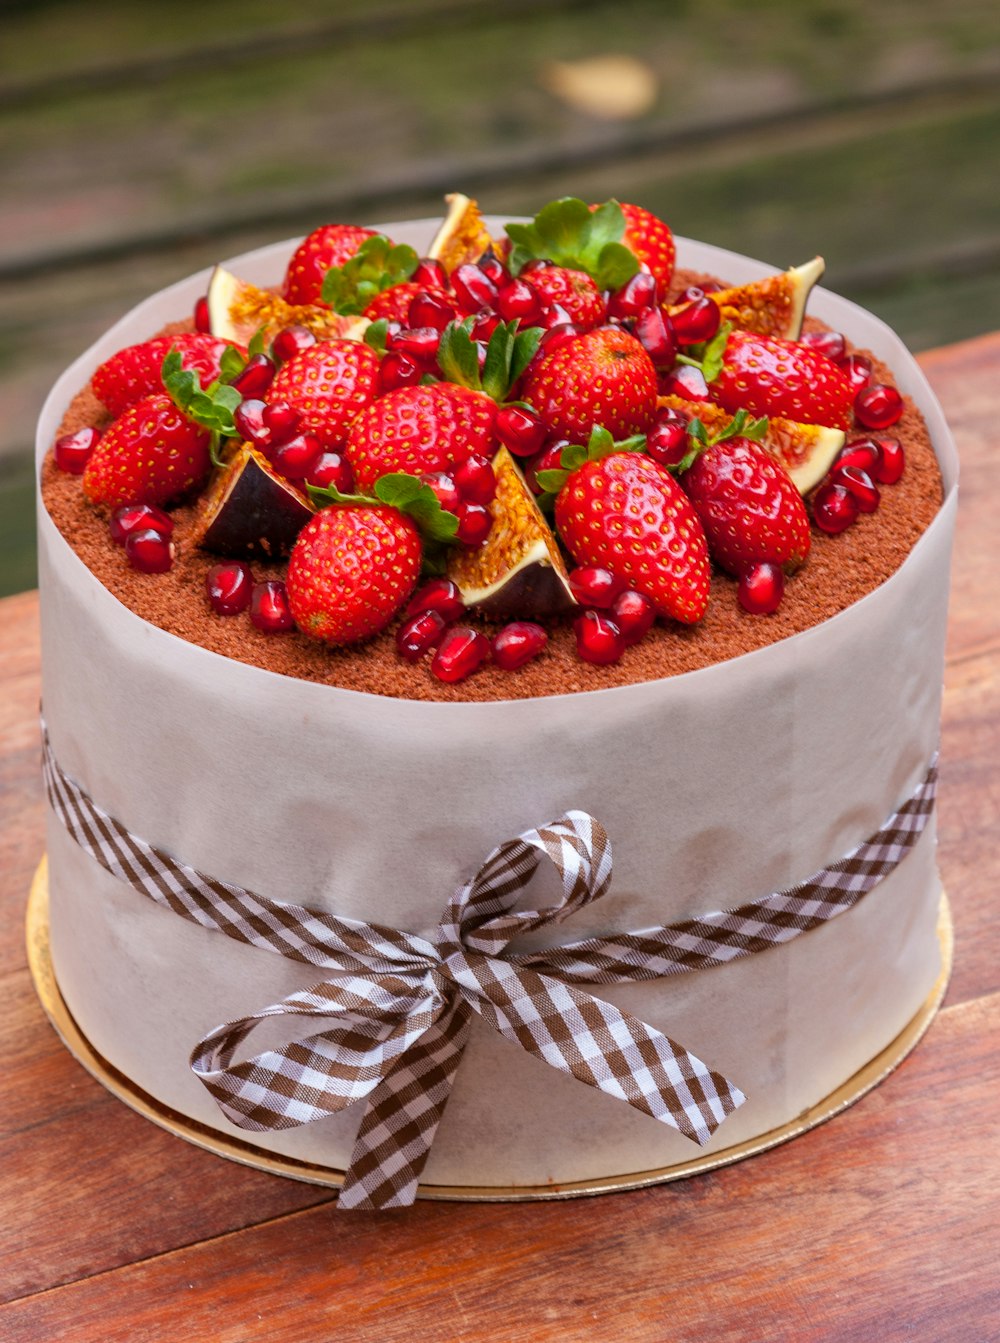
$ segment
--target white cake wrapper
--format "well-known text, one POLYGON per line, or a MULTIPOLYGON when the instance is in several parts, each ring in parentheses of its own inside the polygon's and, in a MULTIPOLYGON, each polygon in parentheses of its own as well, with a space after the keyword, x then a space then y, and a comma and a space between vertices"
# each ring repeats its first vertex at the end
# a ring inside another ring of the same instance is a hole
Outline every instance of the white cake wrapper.
MULTIPOLYGON (((881 322, 844 300, 817 289, 809 309, 885 360, 927 419, 945 480, 946 504, 899 571, 873 593, 830 621, 766 649, 681 677, 581 694, 482 704, 404 702, 295 680, 222 658, 148 624, 123 607, 89 572, 40 510, 44 706, 59 765, 132 832, 206 873, 273 898, 415 931, 433 930, 450 895, 497 843, 574 807, 594 813, 608 829, 615 851, 612 893, 562 926, 560 938, 668 923, 734 906, 801 881, 875 832, 917 785, 937 744, 950 548, 955 508, 956 457, 940 409, 906 347, 881 322)), ((728 1075, 749 1097, 702 1151, 722 1149, 784 1124, 830 1093, 888 1044, 927 998, 940 967, 935 928, 939 891, 932 826, 896 871, 850 912, 784 946, 726 967, 600 991, 728 1075)), ((54 820, 48 829, 52 952, 61 992, 92 1047, 156 1100, 222 1132, 235 1133, 187 1067, 191 1048, 207 1031, 317 981, 317 971, 193 926, 119 883, 83 853, 54 820)), ((539 1185, 627 1174, 687 1160, 699 1150, 679 1135, 537 1062, 477 1024, 425 1172, 427 1182, 479 1186, 539 1185)), ((39 458, 48 450, 66 404, 102 359, 189 311, 208 279, 205 272, 145 301, 67 370, 46 402, 39 428, 39 458)), ((252 1136, 256 1146, 337 1169, 346 1166, 361 1110, 357 1108, 305 1128, 252 1136)), ((680 264, 742 281, 770 273, 771 267, 679 239, 680 264)), ((261 284, 278 280, 292 243, 238 258, 236 272, 261 284)), ((388 225, 394 238, 425 248, 433 224, 388 225)), ((533 906, 555 897, 554 876, 540 873, 527 896, 533 906)))

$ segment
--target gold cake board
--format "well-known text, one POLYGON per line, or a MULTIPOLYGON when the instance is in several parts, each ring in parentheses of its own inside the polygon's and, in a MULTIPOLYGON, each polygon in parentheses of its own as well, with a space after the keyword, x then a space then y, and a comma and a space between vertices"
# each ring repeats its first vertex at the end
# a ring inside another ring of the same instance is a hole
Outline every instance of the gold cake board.
MULTIPOLYGON (((849 1107, 884 1080, 912 1051, 924 1035, 943 1000, 952 967, 953 933, 948 898, 942 889, 937 929, 941 953, 941 970, 930 994, 911 1020, 889 1045, 832 1093, 787 1124, 723 1150, 657 1169, 584 1181, 539 1186, 489 1187, 420 1185, 417 1196, 427 1199, 500 1202, 566 1198, 630 1190, 701 1174, 750 1157, 799 1136, 849 1107)), ((104 1087, 138 1113, 174 1135, 215 1154, 265 1172, 323 1186, 340 1187, 344 1172, 268 1152, 238 1138, 229 1136, 178 1113, 147 1094, 96 1052, 80 1029, 64 1001, 55 978, 50 951, 47 859, 43 857, 34 876, 27 906, 26 925, 28 964, 38 996, 49 1020, 69 1051, 104 1087)))

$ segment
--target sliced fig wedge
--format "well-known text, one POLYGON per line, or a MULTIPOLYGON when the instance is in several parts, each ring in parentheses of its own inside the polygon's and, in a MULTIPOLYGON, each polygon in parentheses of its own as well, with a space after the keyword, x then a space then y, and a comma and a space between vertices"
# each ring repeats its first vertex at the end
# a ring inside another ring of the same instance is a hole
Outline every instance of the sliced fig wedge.
MULTIPOLYGON (((800 336, 807 300, 813 287, 825 272, 824 258, 816 257, 807 263, 741 286, 715 291, 709 296, 721 308, 721 322, 729 322, 734 328, 796 341, 800 336)), ((686 304, 667 309, 670 314, 681 310, 686 304)))
POLYGON ((438 260, 449 275, 461 264, 478 261, 494 245, 476 202, 468 197, 457 192, 444 196, 448 207, 448 213, 427 251, 428 257, 438 260))
POLYGON ((492 462, 497 485, 496 495, 489 507, 494 522, 487 540, 480 549, 453 549, 448 560, 446 575, 458 585, 466 604, 487 616, 499 618, 558 615, 576 607, 565 565, 555 537, 509 451, 501 447, 492 462))
POLYGON ((289 552, 299 533, 316 511, 310 501, 289 482, 276 474, 262 454, 249 443, 243 443, 223 466, 217 469, 205 497, 196 535, 196 543, 204 549, 229 558, 275 558, 289 552))
POLYGON ((261 328, 267 340, 271 340, 280 331, 291 326, 303 326, 311 331, 320 339, 362 339, 369 322, 363 317, 338 315, 323 305, 314 304, 298 305, 289 303, 276 293, 254 285, 220 266, 215 266, 206 295, 211 333, 219 338, 245 346, 261 328))

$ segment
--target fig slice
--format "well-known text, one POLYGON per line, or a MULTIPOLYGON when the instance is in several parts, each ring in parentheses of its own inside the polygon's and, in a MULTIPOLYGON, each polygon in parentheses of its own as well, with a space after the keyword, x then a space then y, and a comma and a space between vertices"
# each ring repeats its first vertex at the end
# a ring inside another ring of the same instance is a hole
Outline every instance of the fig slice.
POLYGON ((444 196, 449 209, 446 217, 429 247, 427 256, 438 261, 449 276, 460 264, 476 262, 493 248, 493 241, 486 227, 476 201, 457 192, 444 196))
POLYGON ((304 305, 290 304, 275 292, 254 285, 220 266, 216 266, 210 280, 206 296, 212 335, 245 347, 256 333, 262 329, 266 341, 271 341, 278 332, 289 326, 304 326, 321 339, 362 339, 369 322, 363 317, 339 315, 324 305, 308 304, 304 305))
POLYGON ((275 558, 289 552, 299 533, 315 512, 312 503, 290 483, 275 472, 261 453, 249 443, 243 443, 214 475, 204 499, 196 528, 195 541, 201 548, 229 558, 275 558))
MULTIPOLYGON (((796 341, 800 336, 807 300, 813 287, 825 272, 824 258, 816 257, 807 263, 744 285, 711 292, 710 297, 721 308, 721 322, 729 322, 734 328, 796 341)), ((668 309, 669 314, 679 311, 685 304, 668 309)))
MULTIPOLYGON (((768 430, 761 442, 763 447, 784 466, 800 494, 808 494, 825 476, 847 439, 844 431, 830 427, 804 424, 779 417, 768 417, 768 430)), ((717 433, 732 421, 733 415, 714 403, 694 401, 672 395, 658 398, 658 410, 669 408, 683 412, 691 419, 698 418, 710 433, 717 433)))
POLYGON ((566 566, 554 534, 509 451, 501 446, 492 461, 497 487, 496 494, 489 507, 494 523, 485 544, 477 549, 454 548, 450 554, 445 575, 458 585, 466 604, 486 616, 504 620, 510 617, 553 616, 574 609, 577 605, 570 588, 566 566))

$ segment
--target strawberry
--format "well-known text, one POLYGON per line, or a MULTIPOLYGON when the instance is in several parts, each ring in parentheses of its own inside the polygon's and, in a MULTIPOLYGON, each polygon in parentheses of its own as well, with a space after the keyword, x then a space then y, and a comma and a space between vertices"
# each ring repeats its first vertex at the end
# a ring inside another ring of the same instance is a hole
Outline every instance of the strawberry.
MULTIPOLYGON (((385 301, 393 311, 386 311, 379 305, 370 313, 369 308, 385 291, 406 285, 417 268, 419 259, 413 248, 403 244, 396 245, 383 234, 375 234, 366 238, 352 255, 341 263, 329 269, 322 283, 321 300, 339 314, 368 316, 373 320, 394 316, 396 303, 400 303, 400 296, 385 301)), ((407 290, 406 310, 417 290, 407 290)))
POLYGON ((659 614, 687 624, 697 623, 705 613, 709 596, 710 566, 704 531, 693 506, 669 472, 646 455, 610 441, 610 435, 599 429, 594 432, 586 449, 568 448, 566 453, 588 453, 588 460, 570 470, 555 499, 555 519, 560 536, 579 566, 602 567, 631 588, 649 598, 659 614))
POLYGON ((656 412, 657 376, 649 355, 636 338, 618 327, 604 327, 569 338, 529 366, 521 393, 547 424, 553 437, 563 437, 575 442, 585 441, 595 426, 604 425, 616 439, 647 429, 656 412))
MULTIPOLYGON (((724 328, 706 349, 702 365, 712 399, 732 413, 742 408, 756 415, 772 415, 800 422, 838 429, 849 429, 852 423, 853 390, 843 370, 819 350, 795 341, 724 328)), ((680 363, 694 362, 681 355, 680 363)))
POLYGON ((92 377, 92 390, 113 417, 117 418, 129 406, 152 394, 163 392, 161 373, 163 361, 172 348, 180 352, 182 367, 194 371, 203 389, 220 377, 221 361, 227 346, 225 341, 206 334, 184 333, 156 338, 120 350, 99 366, 92 377))
POLYGON ((657 280, 663 293, 669 288, 675 264, 676 250, 671 230, 664 222, 643 207, 622 203, 620 207, 625 217, 626 225, 622 241, 638 258, 644 269, 648 270, 657 280))
POLYGON ((569 320, 583 330, 589 330, 603 322, 607 315, 607 306, 595 283, 585 272, 553 265, 540 267, 525 272, 521 277, 535 292, 546 305, 559 304, 566 310, 569 320))
POLYGON ((409 598, 419 577, 422 558, 422 543, 415 523, 397 508, 384 505, 336 504, 319 512, 301 532, 290 555, 286 583, 288 599, 296 625, 305 635, 336 645, 354 643, 380 632, 409 598))
POLYGON ((365 240, 376 236, 372 230, 354 225, 334 224, 320 227, 309 234, 292 255, 286 271, 283 288, 283 297, 291 304, 316 304, 321 302, 321 291, 325 275, 330 268, 341 266, 356 253, 365 240))
POLYGON ((298 412, 300 427, 319 438, 326 450, 339 450, 344 446, 350 426, 355 417, 374 400, 378 386, 380 361, 376 352, 360 341, 333 340, 318 343, 298 353, 278 370, 267 393, 267 400, 290 403, 298 412))

